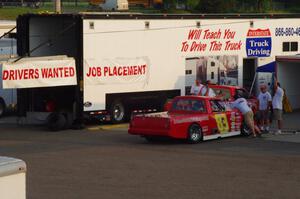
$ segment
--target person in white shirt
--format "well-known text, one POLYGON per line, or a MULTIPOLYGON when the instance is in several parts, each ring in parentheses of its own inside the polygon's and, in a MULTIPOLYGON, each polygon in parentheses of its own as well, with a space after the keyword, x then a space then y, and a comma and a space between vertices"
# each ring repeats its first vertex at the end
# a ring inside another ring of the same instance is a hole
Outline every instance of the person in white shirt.
POLYGON ((200 95, 203 96, 216 97, 216 95, 214 91, 212 90, 214 89, 209 88, 210 81, 208 81, 210 80, 206 81, 204 85, 201 89, 200 91, 200 95))
POLYGON ((246 99, 241 97, 236 94, 233 98, 236 100, 232 102, 230 102, 230 106, 232 109, 235 108, 239 110, 243 115, 245 123, 251 131, 254 138, 261 135, 260 129, 254 124, 254 116, 253 112, 250 107, 249 107, 246 99))
POLYGON ((200 91, 203 86, 200 82, 200 81, 196 79, 195 82, 194 86, 193 84, 190 91, 191 96, 192 95, 199 95, 200 91))
POLYGON ((276 133, 279 134, 281 134, 282 124, 282 114, 283 104, 282 104, 284 92, 282 88, 280 88, 280 84, 275 79, 274 86, 274 94, 272 102, 273 112, 273 119, 276 120, 277 120, 278 129, 276 133))
POLYGON ((259 107, 260 125, 262 131, 265 131, 263 130, 269 131, 269 111, 271 107, 272 102, 272 98, 270 93, 267 90, 267 89, 266 85, 262 85, 260 89, 261 91, 258 96, 259 107))

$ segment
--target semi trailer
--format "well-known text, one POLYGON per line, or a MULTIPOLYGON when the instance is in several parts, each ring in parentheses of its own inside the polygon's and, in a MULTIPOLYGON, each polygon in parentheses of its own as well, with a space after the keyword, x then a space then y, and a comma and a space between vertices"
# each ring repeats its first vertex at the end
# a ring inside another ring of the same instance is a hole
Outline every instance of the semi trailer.
MULTIPOLYGON (((259 83, 269 84, 269 74, 263 73, 255 75, 257 68, 274 62, 276 56, 299 54, 298 44, 300 40, 300 15, 295 14, 235 15, 185 15, 117 13, 113 14, 101 13, 81 13, 79 14, 27 14, 19 16, 17 20, 17 47, 19 58, 13 62, 16 64, 24 58, 29 62, 31 58, 63 55, 74 59, 74 64, 76 84, 69 85, 41 86, 28 87, 20 85, 14 86, 13 80, 5 79, 10 83, 11 87, 18 88, 18 109, 19 115, 24 117, 38 113, 40 119, 42 115, 50 121, 56 121, 60 118, 65 118, 63 123, 80 123, 87 117, 93 117, 118 123, 128 119, 133 111, 162 110, 164 102, 169 98, 184 94, 189 90, 195 79, 203 81, 210 80, 214 83, 236 85, 250 89, 254 77, 259 79, 259 83), (285 46, 287 42, 294 47, 287 50, 285 46), (54 116, 49 120, 48 114, 54 116)), ((14 64, 8 64, 5 70, 13 70, 14 64)), ((43 64, 38 67, 43 68, 43 64)), ((53 65, 52 67, 62 67, 53 65)))

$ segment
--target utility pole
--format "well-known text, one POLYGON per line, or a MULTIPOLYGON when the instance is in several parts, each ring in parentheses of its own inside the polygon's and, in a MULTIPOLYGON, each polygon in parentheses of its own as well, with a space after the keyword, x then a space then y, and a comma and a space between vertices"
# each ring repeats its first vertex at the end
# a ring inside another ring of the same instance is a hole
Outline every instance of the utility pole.
POLYGON ((61 14, 61 0, 54 0, 55 2, 55 12, 59 14, 61 14))

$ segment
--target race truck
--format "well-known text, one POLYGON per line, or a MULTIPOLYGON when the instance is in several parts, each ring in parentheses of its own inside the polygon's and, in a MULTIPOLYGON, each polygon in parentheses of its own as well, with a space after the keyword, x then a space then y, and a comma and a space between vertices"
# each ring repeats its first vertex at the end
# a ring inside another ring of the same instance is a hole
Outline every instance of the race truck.
MULTIPOLYGON (((246 99, 254 114, 255 113, 257 112, 258 102, 257 98, 249 93, 246 89, 243 88, 238 86, 222 85, 213 84, 209 84, 209 88, 213 89, 214 93, 215 93, 217 98, 222 100, 229 101, 234 101, 233 96, 237 94, 237 95, 246 99)), ((164 109, 166 111, 168 111, 171 107, 172 101, 170 100, 165 104, 164 109)))
POLYGON ((249 135, 249 132, 243 122, 243 116, 238 110, 229 108, 231 107, 227 104, 230 102, 223 101, 217 98, 206 97, 202 96, 180 96, 173 99, 170 110, 166 112, 143 114, 136 115, 132 117, 129 128, 128 133, 134 135, 139 135, 150 141, 154 140, 161 137, 166 137, 178 139, 185 139, 191 143, 197 143, 203 140, 208 140, 239 135, 249 135))

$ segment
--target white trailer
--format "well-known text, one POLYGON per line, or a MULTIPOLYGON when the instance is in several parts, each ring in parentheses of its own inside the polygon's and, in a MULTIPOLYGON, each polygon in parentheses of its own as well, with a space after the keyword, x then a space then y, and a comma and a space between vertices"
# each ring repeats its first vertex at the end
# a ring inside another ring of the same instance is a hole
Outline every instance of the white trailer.
POLYGON ((197 78, 203 81, 207 79, 207 71, 211 71, 207 60, 211 59, 218 60, 219 69, 218 74, 214 74, 214 80, 250 88, 257 67, 267 64, 266 60, 272 63, 277 55, 293 55, 299 53, 298 44, 300 40, 300 15, 154 15, 132 14, 120 14, 34 15, 26 15, 18 16, 17 24, 18 46, 18 54, 22 56, 37 57, 41 56, 64 55, 76 58, 77 85, 42 88, 26 88, 18 90, 18 95, 22 102, 19 106, 19 113, 24 116, 28 112, 44 112, 44 103, 50 94, 55 98, 60 107, 73 112, 75 120, 81 120, 84 114, 93 115, 100 115, 115 122, 121 122, 129 115, 132 110, 159 108, 167 98, 185 94, 185 90, 191 86, 192 80, 197 78), (290 43, 290 48, 286 49, 286 43, 290 43), (190 61, 194 59, 199 61, 190 61))
POLYGON ((280 56, 276 57, 276 74, 278 82, 280 82, 281 86, 285 91, 288 99, 293 110, 294 109, 300 109, 300 90, 298 86, 299 86, 300 63, 300 56, 294 55, 296 56, 280 56))

